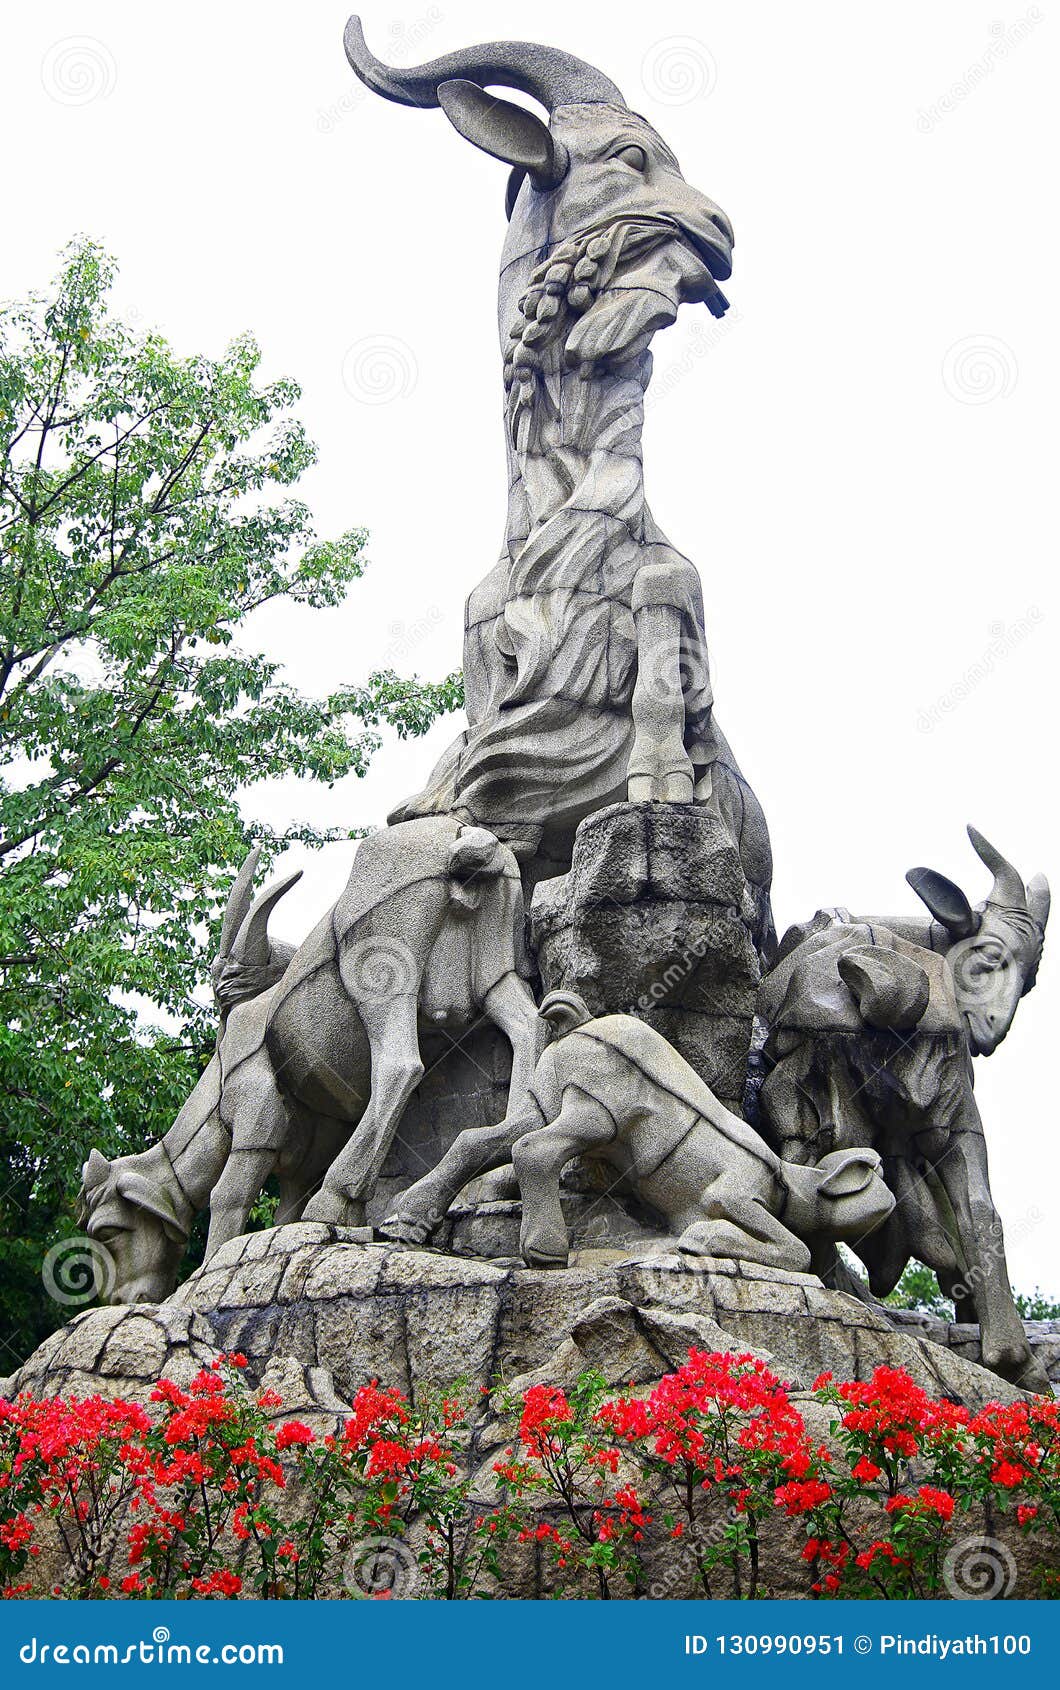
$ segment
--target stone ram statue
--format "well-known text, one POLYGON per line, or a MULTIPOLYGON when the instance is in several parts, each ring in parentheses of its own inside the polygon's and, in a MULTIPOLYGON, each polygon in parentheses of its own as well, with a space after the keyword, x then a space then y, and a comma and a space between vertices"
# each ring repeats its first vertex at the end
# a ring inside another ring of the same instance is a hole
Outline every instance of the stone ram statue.
POLYGON ((810 1244, 862 1238, 889 1216, 895 1202, 879 1176, 880 1159, 872 1149, 836 1152, 811 1168, 783 1161, 746 1122, 724 1107, 682 1057, 654 1030, 629 1014, 593 1018, 575 993, 555 992, 544 999, 540 1013, 558 1035, 537 1062, 524 1110, 496 1126, 465 1130, 435 1168, 401 1197, 396 1213, 383 1224, 385 1234, 410 1242, 423 1242, 467 1180, 512 1158, 523 1206, 520 1248, 528 1265, 565 1267, 569 1240, 560 1202, 560 1170, 577 1156, 601 1160, 678 1234, 676 1248, 691 1254, 738 1259, 796 1271, 810 1268, 810 1244))
POLYGON ((583 818, 617 801, 715 802, 731 828, 760 909, 764 950, 773 935, 767 906, 772 862, 764 815, 741 775, 714 717, 700 581, 696 569, 663 536, 645 502, 641 444, 645 392, 651 375, 650 341, 689 302, 702 302, 718 317, 728 305, 717 284, 731 273, 732 229, 720 208, 686 181, 669 146, 597 69, 565 53, 526 42, 496 42, 454 53, 413 69, 390 68, 368 52, 358 18, 350 18, 345 39, 350 64, 369 89, 404 106, 441 109, 459 133, 511 167, 499 293, 510 489, 505 540, 499 561, 467 599, 464 674, 469 727, 443 757, 423 792, 403 806, 396 817, 451 812, 473 819, 509 841, 533 879, 569 868, 574 831, 583 818), (518 88, 545 107, 549 122, 485 89, 518 88))
POLYGON ((907 877, 932 917, 860 920, 842 911, 825 912, 785 936, 775 967, 762 984, 757 1010, 768 1031, 763 1053, 767 1072, 759 1098, 763 1126, 780 1155, 811 1164, 833 1150, 873 1146, 879 1153, 897 1206, 885 1225, 853 1245, 869 1270, 871 1292, 880 1297, 892 1291, 911 1256, 933 1268, 945 1293, 955 1296, 957 1318, 981 1323, 983 1364, 1029 1389, 1046 1389, 1044 1375, 1031 1358, 1009 1284, 1002 1227, 992 1198, 984 1133, 973 1090, 972 1057, 992 1054, 1008 1032, 1020 999, 1034 985, 1049 911, 1049 887, 1041 875, 1025 886, 1017 870, 973 827, 970 842, 995 878, 988 898, 974 910, 958 886, 933 870, 913 869, 907 877))
MULTIPOLYGON (((511 1097, 519 1110, 544 1034, 525 976, 523 892, 512 852, 485 830, 442 817, 407 822, 361 841, 345 893, 288 960, 278 981, 250 997, 238 988, 285 954, 269 947, 264 925, 269 910, 290 881, 264 892, 232 936, 217 978, 235 991, 214 1057, 167 1135, 148 1150, 109 1162, 94 1150, 83 1168, 82 1200, 88 1234, 107 1247, 115 1263, 114 1302, 157 1301, 172 1290, 193 1219, 208 1203, 211 1216, 206 1256, 246 1229, 250 1208, 273 1173, 281 1185, 277 1224, 302 1218, 359 1224, 406 1104, 424 1071, 419 1048, 420 1024, 461 1033, 483 1016, 495 1022, 513 1046, 511 1097)), ((230 912, 245 902, 246 882, 230 912)))

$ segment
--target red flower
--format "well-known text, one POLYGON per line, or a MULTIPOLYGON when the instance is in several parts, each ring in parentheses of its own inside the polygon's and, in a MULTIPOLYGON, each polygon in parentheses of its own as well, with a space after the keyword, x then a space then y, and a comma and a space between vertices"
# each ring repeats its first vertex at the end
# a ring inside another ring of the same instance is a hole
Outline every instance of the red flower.
POLYGON ((33 1536, 34 1526, 23 1512, 0 1523, 0 1541, 7 1549, 15 1551, 22 1547, 33 1536))
POLYGON ((806 1513, 828 1499, 832 1494, 831 1486, 822 1480, 812 1479, 803 1481, 792 1481, 775 1489, 775 1497, 777 1504, 783 1506, 788 1516, 796 1516, 806 1513))
POLYGON ((344 1425, 343 1442, 348 1448, 361 1449, 372 1432, 381 1425, 389 1422, 395 1425, 403 1424, 408 1418, 407 1402, 397 1389, 379 1390, 377 1380, 359 1389, 353 1400, 351 1414, 344 1425))
POLYGON ((539 1457, 554 1450, 556 1441, 550 1434, 556 1426, 573 1421, 574 1414, 563 1391, 557 1387, 537 1384, 526 1391, 520 1425, 520 1440, 531 1455, 539 1457))
POLYGON ((991 1480, 1003 1488, 1012 1489, 1017 1487, 1024 1481, 1026 1474, 1024 1467, 1006 1459, 1002 1459, 996 1463, 991 1472, 991 1480))
POLYGON ((881 1476, 882 1469, 863 1455, 852 1468, 852 1476, 862 1483, 872 1483, 881 1476))
POLYGON ((372 1444, 367 1470, 369 1476, 398 1475, 405 1471, 412 1463, 414 1459, 413 1451, 407 1445, 393 1440, 379 1439, 372 1444))
POLYGON ((192 1585, 195 1590, 205 1596, 217 1595, 227 1598, 235 1597, 242 1589, 242 1578, 228 1569, 217 1569, 208 1578, 198 1577, 193 1578, 192 1585))
POLYGON ((903 1564, 903 1558, 899 1556, 890 1542, 883 1540, 875 1540, 869 1547, 867 1551, 860 1553, 856 1558, 856 1565, 863 1570, 869 1570, 877 1556, 881 1556, 890 1561, 893 1566, 899 1566, 903 1564))
POLYGON ((935 1513, 940 1519, 948 1522, 952 1517, 956 1506, 954 1497, 947 1491, 925 1485, 918 1488, 918 1497, 923 1511, 935 1513))
POLYGON ((300 1421, 295 1420, 284 1423, 279 1429, 276 1436, 276 1446, 279 1451, 294 1445, 307 1446, 315 1442, 315 1435, 310 1428, 300 1421))

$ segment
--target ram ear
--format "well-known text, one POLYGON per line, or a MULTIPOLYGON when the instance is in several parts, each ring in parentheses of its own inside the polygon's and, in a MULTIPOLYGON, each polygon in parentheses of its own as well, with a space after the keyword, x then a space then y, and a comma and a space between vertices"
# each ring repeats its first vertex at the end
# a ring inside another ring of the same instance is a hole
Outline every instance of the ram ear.
POLYGON ((130 1169, 120 1173, 116 1185, 117 1193, 133 1205, 156 1219, 161 1223, 166 1236, 172 1243, 185 1243, 189 1232, 177 1216, 170 1194, 148 1181, 142 1174, 130 1169))
POLYGON ((978 930, 981 918, 972 908, 960 887, 939 872, 917 866, 906 873, 906 879, 936 920, 958 941, 968 938, 978 930))
POLYGON ((494 157, 528 172, 536 189, 545 190, 555 187, 566 173, 569 161, 566 149, 554 139, 547 125, 527 109, 488 93, 474 82, 455 78, 438 87, 438 102, 453 127, 465 138, 494 157))
POLYGON ((818 1165, 817 1172, 823 1176, 818 1186, 818 1195, 833 1198, 856 1195, 868 1187, 880 1168, 879 1158, 870 1150, 831 1152, 818 1165))

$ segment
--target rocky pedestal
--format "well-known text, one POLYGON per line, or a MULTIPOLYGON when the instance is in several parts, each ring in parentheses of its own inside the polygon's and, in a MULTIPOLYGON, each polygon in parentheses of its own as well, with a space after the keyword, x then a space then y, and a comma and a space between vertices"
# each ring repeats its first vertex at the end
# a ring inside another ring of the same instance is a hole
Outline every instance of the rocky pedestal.
POLYGON ((244 1351, 256 1378, 291 1368, 333 1408, 373 1378, 410 1392, 427 1383, 444 1386, 464 1377, 472 1388, 537 1375, 567 1386, 585 1366, 597 1368, 611 1384, 644 1383, 682 1363, 690 1345, 707 1350, 756 1351, 781 1376, 804 1389, 825 1369, 839 1378, 867 1378, 881 1364, 905 1368, 925 1389, 978 1408, 987 1400, 1013 1401, 1020 1392, 911 1325, 896 1329, 883 1314, 802 1274, 731 1261, 683 1256, 661 1247, 576 1250, 567 1270, 546 1270, 360 1240, 348 1231, 313 1223, 298 1223, 232 1240, 163 1304, 88 1310, 51 1337, 0 1390, 83 1394, 92 1390, 145 1397, 160 1375, 188 1376, 220 1349, 244 1351))
MULTIPOLYGON (((427 1385, 448 1386, 464 1379, 470 1397, 481 1402, 466 1445, 473 1509, 487 1510, 499 1500, 494 1465, 518 1433, 494 1387, 500 1380, 518 1394, 534 1383, 570 1388, 586 1369, 600 1373, 612 1389, 644 1389, 685 1361, 689 1348, 757 1354, 790 1386, 793 1401, 814 1434, 827 1441, 831 1414, 808 1393, 819 1371, 866 1380, 878 1364, 904 1368, 928 1391, 978 1409, 988 1400, 1013 1401, 1019 1393, 958 1351, 933 1341, 915 1324, 894 1328, 882 1313, 823 1286, 813 1276, 722 1260, 691 1260, 657 1247, 577 1251, 568 1270, 548 1271, 363 1241, 340 1229, 304 1222, 233 1240, 163 1304, 87 1309, 44 1343, 0 1392, 86 1396, 96 1391, 145 1403, 160 1376, 184 1385, 222 1349, 244 1351, 250 1384, 275 1392, 273 1419, 299 1418, 319 1436, 337 1431, 358 1388, 374 1379, 415 1396, 427 1385)), ((771 1595, 791 1597, 807 1593, 800 1524, 778 1515, 763 1524, 763 1575, 771 1595)), ((693 1565, 660 1530, 643 1544, 643 1596, 665 1598, 700 1596, 693 1565)), ((496 1595, 523 1599, 562 1594, 547 1556, 532 1541, 507 1553, 496 1595)), ((1033 1547, 1002 1519, 967 1524, 1000 1547, 1017 1595, 1036 1595, 1033 1547)), ((327 1595, 350 1594, 343 1566, 336 1565, 327 1595)), ((121 1533, 115 1533, 113 1572, 122 1573, 121 1533)), ((541 1516, 564 1524, 556 1504, 545 1502, 541 1516)), ((62 1574, 61 1546, 54 1545, 55 1577, 62 1574)), ((428 1594, 413 1584, 403 1595, 428 1594)))
POLYGON ((531 933, 545 989, 577 991, 594 1015, 623 1012, 638 1016, 666 1037, 730 1109, 742 1112, 756 993, 761 977, 752 935, 754 909, 736 845, 725 825, 707 805, 618 804, 597 813, 579 826, 570 873, 538 884, 531 905, 531 933))

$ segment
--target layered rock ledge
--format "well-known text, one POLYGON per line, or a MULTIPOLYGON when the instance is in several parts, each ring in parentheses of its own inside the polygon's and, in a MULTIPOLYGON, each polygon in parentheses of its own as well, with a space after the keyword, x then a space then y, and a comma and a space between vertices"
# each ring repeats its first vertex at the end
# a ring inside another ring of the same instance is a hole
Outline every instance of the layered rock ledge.
POLYGON ((88 1310, 47 1340, 4 1386, 5 1392, 102 1392, 136 1396, 164 1373, 180 1378, 219 1350, 242 1350, 258 1379, 279 1365, 294 1367, 310 1397, 317 1392, 333 1413, 371 1378, 410 1392, 422 1384, 448 1385, 462 1378, 474 1389, 539 1374, 561 1383, 587 1365, 598 1369, 613 1384, 654 1379, 684 1360, 689 1346, 758 1353, 798 1389, 806 1390, 821 1371, 865 1380, 879 1364, 904 1367, 924 1388, 974 1407, 1019 1394, 969 1358, 937 1343, 916 1325, 895 1326, 879 1312, 840 1292, 826 1289, 816 1277, 723 1260, 693 1260, 665 1250, 577 1250, 567 1270, 534 1270, 514 1261, 487 1261, 363 1240, 343 1229, 304 1222, 234 1239, 161 1305, 88 1310))

